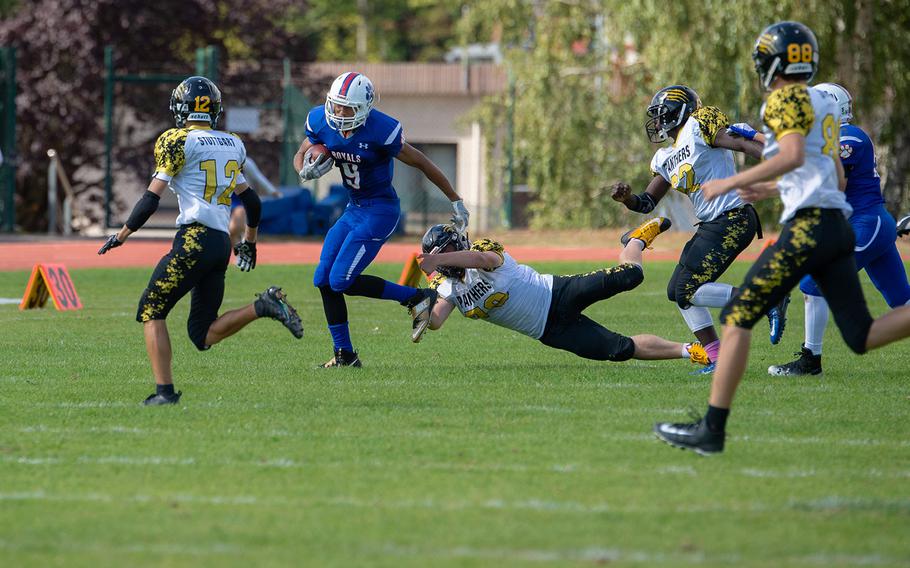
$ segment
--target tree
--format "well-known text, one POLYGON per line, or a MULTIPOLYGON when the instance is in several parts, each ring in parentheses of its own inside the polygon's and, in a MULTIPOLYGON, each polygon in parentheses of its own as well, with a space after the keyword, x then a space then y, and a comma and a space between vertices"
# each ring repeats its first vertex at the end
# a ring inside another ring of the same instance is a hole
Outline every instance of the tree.
MULTIPOLYGON (((852 1, 786 0, 770 3, 756 1, 686 0, 671 3, 654 0, 585 0, 541 1, 503 0, 499 2, 471 2, 459 29, 468 42, 500 34, 506 47, 506 64, 516 84, 515 117, 516 160, 528 166, 528 182, 537 192, 532 223, 536 226, 598 226, 617 222, 624 214, 608 198, 603 187, 616 179, 625 179, 642 188, 649 178, 648 164, 654 149, 643 136, 644 111, 652 94, 667 84, 682 83, 695 87, 704 102, 722 108, 733 118, 758 125, 762 95, 750 59, 752 43, 764 27, 778 20, 797 19, 809 25, 818 36, 822 58, 816 81, 840 81, 856 95, 856 116, 878 141, 886 178, 885 190, 892 212, 908 203, 907 165, 910 158, 910 134, 902 123, 910 104, 910 0, 852 1)), ((506 106, 501 97, 487 101, 481 112, 490 140, 505 126, 506 106)), ((769 214, 774 203, 761 206, 769 214)))
MULTIPOLYGON (((56 147, 66 169, 72 173, 76 192, 96 203, 104 200, 100 176, 103 152, 103 46, 116 45, 118 69, 133 72, 164 72, 187 74, 193 69, 195 48, 213 44, 219 49, 225 69, 221 81, 233 82, 260 67, 263 61, 289 56, 301 61, 309 58, 304 40, 295 36, 282 22, 302 9, 294 0, 224 0, 220 2, 193 0, 146 2, 142 0, 40 0, 16 5, 10 15, 0 23, 0 44, 16 46, 18 59, 17 87, 19 166, 17 174, 18 222, 27 230, 45 229, 47 148, 56 147)), ((163 85, 131 97, 128 91, 120 89, 120 111, 141 121, 152 115, 160 117, 172 85, 163 85)), ((126 163, 141 153, 145 165, 150 161, 151 143, 139 147, 118 149, 126 163)), ((238 92, 252 92, 261 87, 254 81, 236 81, 238 92)), ((148 176, 146 166, 135 175, 148 176)))

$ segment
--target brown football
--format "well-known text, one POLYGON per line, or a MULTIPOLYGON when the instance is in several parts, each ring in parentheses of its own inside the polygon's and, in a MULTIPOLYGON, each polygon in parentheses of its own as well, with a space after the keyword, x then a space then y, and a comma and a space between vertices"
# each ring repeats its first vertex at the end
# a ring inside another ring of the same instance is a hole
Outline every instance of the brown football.
POLYGON ((332 157, 330 152, 325 145, 321 144, 314 144, 306 151, 305 158, 308 160, 315 160, 321 154, 327 154, 330 158, 332 157))

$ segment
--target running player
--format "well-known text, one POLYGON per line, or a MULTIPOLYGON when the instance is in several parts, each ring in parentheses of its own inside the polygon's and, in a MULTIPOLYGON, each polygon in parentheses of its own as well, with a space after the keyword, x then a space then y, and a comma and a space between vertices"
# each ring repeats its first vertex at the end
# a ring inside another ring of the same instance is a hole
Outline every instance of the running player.
POLYGON ((174 390, 171 362, 172 354, 166 319, 173 306, 190 291, 192 296, 187 328, 190 339, 200 351, 206 350, 260 317, 277 319, 299 339, 303 334, 301 320, 279 287, 271 286, 252 304, 217 315, 223 299, 225 273, 232 253, 228 230, 232 193, 237 194, 247 211, 247 225, 244 239, 234 247, 238 266, 244 271, 255 269, 257 229, 261 211, 260 199, 248 186, 242 172, 246 153, 243 142, 237 136, 215 129, 222 110, 221 92, 208 78, 193 76, 180 83, 171 95, 170 106, 177 126, 162 133, 154 146, 156 169, 148 188, 119 232, 109 237, 99 251, 102 255, 123 244, 131 234, 140 229, 157 209, 161 194, 169 187, 177 196, 179 208, 178 228, 171 251, 159 261, 139 302, 136 320, 143 323, 146 347, 156 384, 156 392, 145 399, 144 405, 178 404, 182 393, 174 390))
MULTIPOLYGON (((668 300, 676 303, 687 326, 705 347, 711 362, 700 372, 709 373, 713 370, 720 344, 708 307, 722 308, 736 291, 731 284, 715 282, 761 230, 756 210, 734 193, 714 200, 705 200, 700 185, 709 180, 735 175, 733 151, 743 152, 755 158, 761 158, 761 143, 728 133, 729 118, 716 107, 703 106, 695 90, 683 85, 674 85, 658 90, 647 110, 649 119, 645 125, 649 140, 655 144, 672 139, 674 144, 657 149, 649 166, 653 176, 645 192, 635 196, 628 184, 620 182, 613 185, 611 197, 633 211, 649 214, 671 188, 689 196, 699 221, 697 231, 685 246, 667 287, 668 300)), ((778 344, 785 324, 788 296, 769 312, 771 343, 778 344)))
POLYGON ((314 278, 314 285, 320 290, 327 322, 333 340, 334 355, 323 367, 361 366, 361 361, 352 343, 344 294, 396 301, 410 309, 415 321, 414 340, 424 331, 420 327, 436 300, 436 291, 402 286, 375 276, 362 274, 394 231, 400 219, 399 199, 392 184, 394 158, 419 170, 453 203, 455 227, 463 233, 467 227, 469 214, 463 203, 441 170, 421 152, 403 140, 402 124, 392 117, 374 109, 374 86, 365 75, 348 71, 336 78, 327 94, 325 104, 314 107, 307 116, 306 136, 293 160, 302 180, 311 180, 322 176, 335 166, 340 168, 344 186, 350 191, 349 202, 344 213, 327 233, 314 278), (324 145, 331 154, 307 154, 315 144, 324 145))

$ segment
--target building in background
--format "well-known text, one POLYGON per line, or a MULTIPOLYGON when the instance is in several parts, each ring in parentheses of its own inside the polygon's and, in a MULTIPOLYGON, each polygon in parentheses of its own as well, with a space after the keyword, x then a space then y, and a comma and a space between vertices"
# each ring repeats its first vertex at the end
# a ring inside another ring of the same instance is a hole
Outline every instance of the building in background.
MULTIPOLYGON (((469 114, 483 97, 506 91, 506 75, 502 67, 493 63, 365 63, 324 62, 306 65, 306 73, 311 76, 326 76, 326 89, 333 78, 347 71, 356 71, 370 78, 379 94, 375 107, 401 121, 406 141, 422 151, 441 168, 465 201, 471 214, 471 230, 482 231, 500 222, 501 197, 497 188, 488 187, 483 137, 479 123, 470 120, 469 114)), ((411 233, 418 233, 429 224, 447 220, 451 213, 451 207, 439 192, 428 186, 430 182, 412 168, 396 160, 393 184, 402 200, 402 210, 407 213, 407 230, 411 233)), ((319 193, 327 191, 328 185, 342 182, 337 170, 320 180, 319 193)))

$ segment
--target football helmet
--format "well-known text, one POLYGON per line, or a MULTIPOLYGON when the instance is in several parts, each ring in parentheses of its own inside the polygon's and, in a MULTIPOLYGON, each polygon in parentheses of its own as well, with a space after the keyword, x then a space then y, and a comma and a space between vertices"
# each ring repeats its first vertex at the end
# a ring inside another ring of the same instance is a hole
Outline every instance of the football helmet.
POLYGON ((801 23, 792 21, 785 21, 769 25, 757 38, 752 55, 753 61, 762 86, 765 90, 769 90, 772 82, 778 76, 791 80, 799 80, 810 81, 817 71, 819 56, 817 39, 811 29, 801 23))
POLYGON ((647 110, 648 120, 645 124, 646 132, 650 141, 654 143, 659 143, 665 141, 669 138, 669 132, 683 124, 695 110, 701 106, 701 102, 696 92, 687 86, 679 85, 672 85, 659 90, 654 96, 647 110))
POLYGON ((365 123, 373 107, 375 94, 372 82, 364 75, 354 72, 347 72, 336 78, 326 96, 325 109, 326 120, 329 126, 337 131, 344 132, 358 128, 365 123), (354 108, 354 116, 343 116, 334 112, 334 104, 354 108))
POLYGON ((170 100, 170 109, 174 116, 177 127, 181 128, 185 127, 187 121, 207 121, 214 129, 222 113, 222 100, 220 90, 211 80, 201 76, 193 76, 184 80, 173 90, 170 100))
MULTIPOLYGON (((467 237, 456 230, 452 224, 436 224, 428 229, 422 239, 422 251, 426 254, 432 254, 442 252, 454 252, 445 250, 450 244, 454 246, 454 251, 470 250, 470 243, 467 237)), ((462 278, 465 272, 465 268, 439 266, 436 271, 446 277, 462 278)))
POLYGON ((840 85, 833 83, 821 83, 815 86, 815 88, 824 92, 833 98, 836 102, 840 110, 841 118, 841 124, 847 124, 853 119, 852 110, 852 97, 846 89, 840 85))

